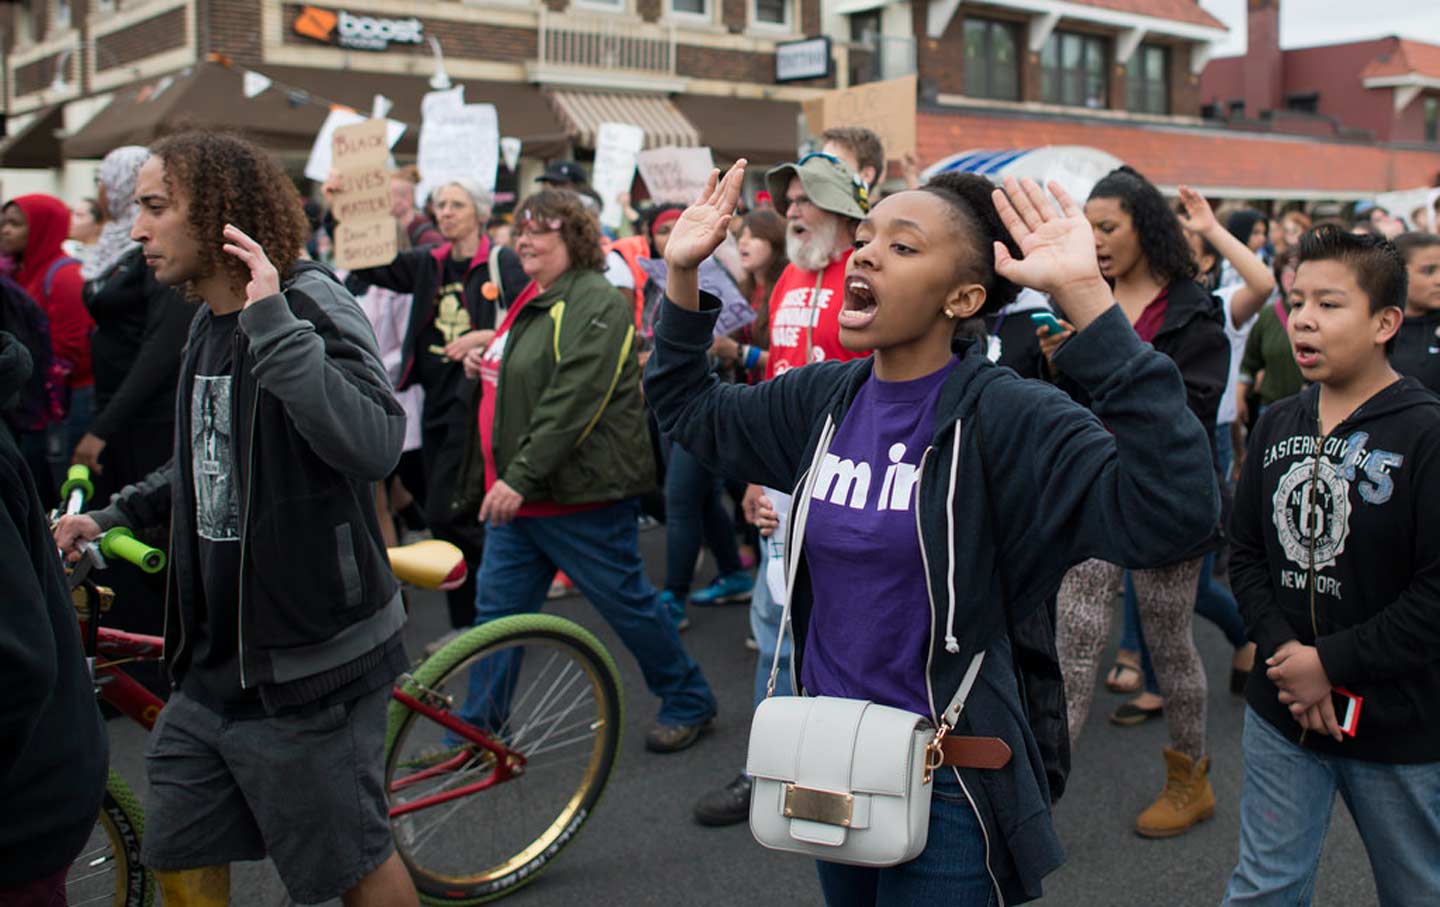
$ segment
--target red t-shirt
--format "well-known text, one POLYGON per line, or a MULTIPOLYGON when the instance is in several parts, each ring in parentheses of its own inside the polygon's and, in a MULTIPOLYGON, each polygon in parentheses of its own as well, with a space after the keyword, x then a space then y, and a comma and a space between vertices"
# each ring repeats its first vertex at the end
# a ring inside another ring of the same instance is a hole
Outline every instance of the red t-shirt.
POLYGON ((1168 307, 1168 288, 1161 290, 1158 296, 1143 310, 1132 327, 1143 342, 1152 343, 1162 327, 1168 307))
POLYGON ((849 351, 840 344, 838 314, 843 304, 843 285, 845 269, 852 250, 846 250, 839 260, 830 263, 823 272, 817 299, 812 299, 816 294, 817 273, 803 270, 792 263, 783 271, 770 297, 770 340, 767 379, 775 377, 794 367, 826 360, 846 361, 869 354, 849 351))
MULTIPOLYGON (((478 421, 485 472, 485 487, 487 494, 499 479, 493 448, 495 411, 502 361, 508 333, 518 313, 539 294, 538 286, 532 281, 513 303, 484 354, 480 368, 481 396, 478 414, 478 421)), ((604 504, 562 505, 547 501, 535 501, 525 500, 517 513, 517 517, 546 517, 577 513, 598 508, 604 504)))

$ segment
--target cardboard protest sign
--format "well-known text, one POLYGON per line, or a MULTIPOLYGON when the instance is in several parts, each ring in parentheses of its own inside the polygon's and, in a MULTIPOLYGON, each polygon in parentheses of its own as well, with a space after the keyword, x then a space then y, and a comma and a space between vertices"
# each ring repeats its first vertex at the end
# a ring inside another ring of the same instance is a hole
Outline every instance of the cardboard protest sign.
POLYGON ((332 212, 338 223, 335 236, 336 265, 348 269, 368 267, 389 263, 396 255, 397 235, 396 222, 390 211, 389 177, 387 167, 389 157, 385 120, 372 119, 335 129, 332 138, 332 166, 340 185, 331 198, 332 212))
MULTIPOLYGON (((333 135, 338 128, 363 122, 365 118, 349 108, 335 107, 329 112, 318 133, 314 143, 303 174, 309 179, 322 183, 328 178, 332 165, 333 135)), ((392 120, 386 120, 386 144, 387 150, 394 147, 403 134, 406 128, 405 124, 392 120)))
POLYGON ((638 156, 644 144, 644 131, 640 127, 628 124, 606 122, 599 125, 596 134, 596 148, 591 184, 602 199, 601 223, 612 228, 619 227, 623 213, 617 201, 618 195, 629 191, 634 177, 638 156))
POLYGON ((916 150, 916 106, 917 78, 913 75, 898 79, 861 84, 850 88, 831 91, 803 103, 807 131, 816 136, 833 126, 861 126, 871 129, 882 139, 888 160, 897 160, 916 150))
MULTIPOLYGON (((713 256, 704 260, 699 267, 699 277, 700 289, 717 297, 721 303, 721 310, 714 329, 714 336, 718 337, 728 335, 754 321, 758 316, 724 268, 713 256)), ((642 258, 638 262, 649 278, 664 288, 668 278, 668 268, 664 259, 642 258)))
POLYGON ((498 114, 493 104, 465 104, 462 85, 446 91, 427 93, 422 101, 422 121, 419 136, 417 163, 422 179, 417 195, 422 200, 437 187, 455 178, 469 178, 491 193, 495 189, 499 159, 499 138, 498 114))
POLYGON ((394 260, 398 252, 397 228, 395 219, 387 214, 385 218, 377 218, 355 221, 351 223, 337 222, 334 237, 336 266, 349 270, 387 264, 394 260))
POLYGON ((653 201, 659 204, 670 203, 692 204, 704 187, 714 165, 711 150, 707 147, 696 148, 667 146, 640 152, 638 159, 638 169, 653 201))

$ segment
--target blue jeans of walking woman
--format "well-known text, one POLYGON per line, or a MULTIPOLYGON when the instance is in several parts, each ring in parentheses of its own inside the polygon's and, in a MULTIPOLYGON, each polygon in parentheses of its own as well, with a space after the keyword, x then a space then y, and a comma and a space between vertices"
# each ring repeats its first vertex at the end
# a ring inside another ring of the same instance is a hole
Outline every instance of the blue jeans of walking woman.
POLYGON ((1380 907, 1419 907, 1440 902, 1440 763, 1388 764, 1321 755, 1292 743, 1259 714, 1247 707, 1242 742, 1244 765, 1240 810, 1240 857, 1225 894, 1225 907, 1307 907, 1312 902, 1318 865, 1338 792, 1353 817, 1370 860, 1380 907))
MULTIPOLYGON (((658 595, 646 575, 638 547, 639 501, 631 498, 595 509, 561 516, 518 518, 505 525, 488 524, 477 586, 477 625, 505 616, 539 612, 557 568, 565 573, 593 606, 600 612, 639 664, 648 689, 661 700, 658 722, 669 725, 697 725, 716 714, 716 701, 698 665, 688 655, 669 616, 658 605, 658 595)), ((477 726, 497 728, 504 724, 519 667, 518 655, 503 654, 479 662, 470 672, 468 697, 460 715, 477 726)))
POLYGON ((953 769, 942 769, 935 774, 927 843, 921 854, 909 862, 886 868, 861 867, 816 861, 826 907, 908 907, 912 905, 963 905, 967 907, 989 907, 996 903, 996 892, 986 861, 985 833, 953 769))

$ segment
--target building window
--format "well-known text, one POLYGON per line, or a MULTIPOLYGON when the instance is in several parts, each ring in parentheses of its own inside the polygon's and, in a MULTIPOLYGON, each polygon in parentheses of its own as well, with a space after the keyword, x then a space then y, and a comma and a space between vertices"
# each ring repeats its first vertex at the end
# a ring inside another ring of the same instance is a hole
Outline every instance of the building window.
POLYGON ((1440 98, 1429 96, 1424 99, 1424 128, 1425 142, 1433 144, 1440 142, 1440 98))
POLYGON ((753 0, 752 15, 752 21, 758 24, 772 26, 790 28, 790 0, 753 0))
POLYGON ((1014 26, 1005 22, 967 17, 964 22, 965 72, 965 93, 972 97, 1014 101, 1019 99, 1019 67, 1014 26))
POLYGON ((1308 114, 1318 114, 1320 96, 1318 92, 1309 92, 1307 93, 1294 93, 1285 95, 1285 109, 1290 112, 1308 114))
POLYGON ((58 0, 54 8, 54 15, 50 27, 51 34, 58 34, 71 28, 73 18, 70 0, 58 0))
POLYGON ((626 8, 625 0, 577 0, 576 6, 583 8, 601 10, 609 12, 623 12, 626 8))
POLYGON ((1166 48, 1152 45, 1140 45, 1127 66, 1126 82, 1127 90, 1127 107, 1130 111, 1154 114, 1169 114, 1169 87, 1168 72, 1169 56, 1166 48))
POLYGON ((1093 108, 1108 107, 1107 62, 1106 39, 1099 37, 1055 30, 1047 41, 1041 53, 1042 100, 1050 103, 1093 108))
POLYGON ((688 18, 697 18, 710 19, 710 14, 708 0, 669 0, 669 10, 671 15, 688 18))

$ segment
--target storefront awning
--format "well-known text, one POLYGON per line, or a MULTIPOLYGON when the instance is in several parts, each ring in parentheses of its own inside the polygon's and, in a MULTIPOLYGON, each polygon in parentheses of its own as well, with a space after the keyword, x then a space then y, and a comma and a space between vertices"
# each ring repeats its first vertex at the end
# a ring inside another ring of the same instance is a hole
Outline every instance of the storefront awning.
POLYGON ((63 109, 61 105, 54 105, 29 113, 8 117, 6 123, 6 135, 0 142, 0 167, 13 168, 55 168, 61 165, 61 144, 55 133, 63 127, 63 109))
MULTIPOLYGON (((252 99, 244 96, 242 71, 206 61, 182 72, 118 93, 112 103, 63 144, 65 157, 96 159, 122 144, 148 144, 162 136, 188 127, 236 129, 276 153, 308 153, 328 110, 310 99, 322 99, 369 112, 375 94, 383 94, 395 104, 389 116, 410 125, 395 151, 402 156, 415 154, 422 96, 430 90, 426 77, 273 65, 259 70, 275 84, 252 99), (306 94, 292 98, 292 90, 306 94)), ((527 156, 556 158, 569 150, 566 129, 541 100, 538 89, 525 84, 470 81, 464 81, 466 101, 493 103, 497 107, 502 135, 520 137, 527 156)))
POLYGON ((784 101, 693 95, 683 95, 676 98, 675 105, 699 130, 702 143, 709 146, 717 158, 732 161, 744 156, 753 163, 777 163, 795 160, 798 144, 797 118, 800 111, 799 103, 784 101))
POLYGON ((572 139, 581 147, 594 148, 598 129, 601 123, 609 122, 631 124, 645 130, 645 148, 668 146, 692 147, 700 145, 700 134, 673 103, 664 96, 613 92, 553 91, 547 93, 558 115, 565 121, 572 139))

